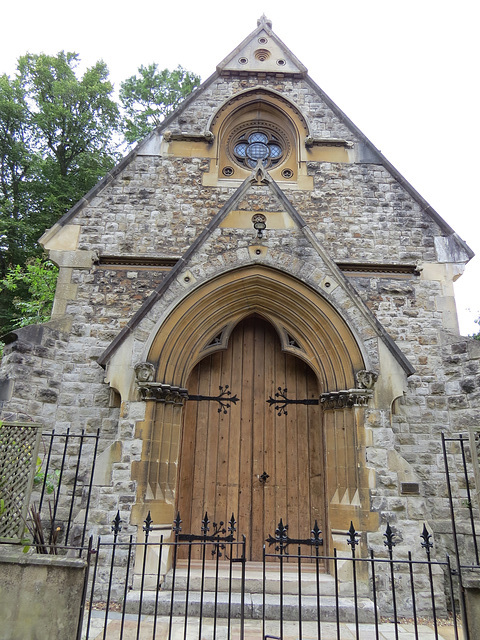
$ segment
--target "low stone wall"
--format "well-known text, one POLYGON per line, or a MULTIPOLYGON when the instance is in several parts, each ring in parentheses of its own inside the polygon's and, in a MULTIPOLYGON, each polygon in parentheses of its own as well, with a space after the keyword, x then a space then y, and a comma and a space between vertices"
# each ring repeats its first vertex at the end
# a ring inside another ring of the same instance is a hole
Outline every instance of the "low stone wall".
POLYGON ((1 609, 0 640, 42 640, 48 638, 59 640, 75 640, 77 632, 86 567, 86 561, 81 559, 67 558, 55 556, 26 555, 11 551, 6 551, 0 548, 0 595, 1 609))
POLYGON ((467 576, 469 575, 463 577, 463 583, 465 590, 465 601, 469 636, 471 640, 480 638, 480 576, 467 576))

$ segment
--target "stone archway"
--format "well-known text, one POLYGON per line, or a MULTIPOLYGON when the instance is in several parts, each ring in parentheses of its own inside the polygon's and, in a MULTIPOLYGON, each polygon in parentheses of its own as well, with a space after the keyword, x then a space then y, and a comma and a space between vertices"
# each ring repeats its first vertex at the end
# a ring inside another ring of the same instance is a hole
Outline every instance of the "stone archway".
MULTIPOLYGON (((366 528, 377 527, 370 511, 369 490, 371 475, 365 464, 365 438, 363 401, 350 393, 356 386, 355 374, 366 367, 359 345, 345 321, 325 298, 297 279, 275 269, 256 265, 226 273, 200 286, 183 300, 160 326, 149 348, 148 361, 154 372, 154 381, 144 389, 147 406, 145 421, 137 425, 137 432, 145 442, 141 461, 133 472, 139 488, 134 520, 140 523, 150 508, 154 522, 167 524, 172 521, 178 501, 179 481, 178 471, 183 419, 189 395, 196 393, 187 387, 193 383, 192 371, 209 357, 226 350, 236 327, 246 318, 255 314, 273 327, 278 338, 280 351, 307 365, 318 385, 315 392, 322 403, 322 426, 326 442, 324 460, 325 480, 324 485, 325 507, 324 523, 328 521, 330 530, 347 530, 351 519, 359 520, 366 528)), ((269 469, 252 470, 252 475, 258 475, 269 469)), ((324 536, 328 545, 332 540, 332 533, 324 536)), ((266 400, 262 392, 261 403, 266 400)))

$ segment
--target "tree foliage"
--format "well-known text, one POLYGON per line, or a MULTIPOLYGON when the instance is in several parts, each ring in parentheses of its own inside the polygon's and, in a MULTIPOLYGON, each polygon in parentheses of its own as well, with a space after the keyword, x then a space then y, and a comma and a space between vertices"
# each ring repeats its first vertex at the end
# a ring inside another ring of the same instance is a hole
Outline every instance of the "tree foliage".
POLYGON ((121 99, 124 109, 115 101, 107 67, 103 61, 99 61, 80 75, 78 54, 63 51, 54 56, 43 54, 27 54, 19 58, 15 76, 0 75, 0 336, 20 324, 42 321, 48 317, 46 300, 53 291, 50 277, 55 278, 55 269, 40 257, 42 252, 37 239, 64 214, 108 172, 119 158, 118 150, 123 130, 128 143, 136 142, 147 134, 199 84, 199 77, 179 67, 175 71, 159 70, 156 64, 139 68, 139 75, 122 82, 121 99))
POLYGON ((113 166, 117 158, 114 146, 114 136, 118 127, 119 107, 112 97, 113 86, 108 79, 108 68, 101 61, 85 71, 82 77, 77 77, 78 55, 61 52, 56 56, 26 54, 19 59, 15 76, 10 78, 4 74, 0 78, 0 288, 0 330, 3 334, 18 323, 18 301, 25 297, 25 317, 34 318, 27 308, 30 303, 29 287, 17 282, 14 288, 7 286, 13 273, 19 268, 21 273, 30 259, 40 255, 42 251, 36 240, 51 226, 113 166))
POLYGON ((14 317, 12 321, 12 329, 36 323, 46 322, 50 317, 55 293, 58 269, 51 261, 43 257, 37 257, 28 261, 23 268, 19 265, 9 268, 5 276, 0 282, 1 288, 14 293, 13 303, 14 317))
MULTIPOLYGON (((480 341, 480 329, 478 332, 472 335, 473 338, 480 341)), ((480 317, 474 321, 480 328, 480 317)))
POLYGON ((132 143, 141 139, 150 133, 152 129, 160 124, 169 113, 176 109, 188 94, 200 84, 200 77, 178 66, 175 70, 171 71, 167 69, 159 70, 157 63, 139 67, 137 75, 133 76, 121 83, 120 98, 125 114, 123 125, 123 132, 127 142, 132 143))
POLYGON ((28 98, 31 133, 36 150, 40 152, 42 160, 41 167, 42 184, 47 185, 47 193, 42 194, 43 204, 47 203, 50 216, 55 219, 69 208, 90 188, 113 166, 116 156, 113 140, 119 117, 119 107, 113 99, 113 85, 108 79, 108 69, 103 61, 99 61, 78 78, 76 72, 79 62, 78 54, 61 52, 56 56, 27 54, 19 59, 18 67, 20 80, 28 98))
POLYGON ((1 274, 5 274, 8 264, 17 262, 24 257, 24 249, 34 246, 36 230, 29 220, 29 212, 33 209, 37 209, 34 180, 36 175, 37 159, 32 146, 29 112, 25 92, 18 77, 11 81, 5 74, 0 77, 0 238, 1 260, 0 264, 1 274))

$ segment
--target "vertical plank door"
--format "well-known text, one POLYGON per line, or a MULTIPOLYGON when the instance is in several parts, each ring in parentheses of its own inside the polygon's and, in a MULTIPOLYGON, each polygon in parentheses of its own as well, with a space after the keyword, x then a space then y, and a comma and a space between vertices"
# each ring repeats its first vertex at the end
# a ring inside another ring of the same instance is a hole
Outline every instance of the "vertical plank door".
POLYGON ((248 560, 261 560, 263 543, 269 534, 273 535, 280 519, 289 524, 289 536, 308 538, 315 519, 322 529, 325 522, 323 445, 319 405, 288 405, 286 414, 279 415, 266 401, 279 387, 288 389, 289 398, 319 398, 318 384, 313 371, 301 359, 282 351, 279 339, 274 328, 261 317, 251 316, 239 323, 232 333, 227 349, 206 357, 192 371, 188 384, 188 393, 207 396, 217 396, 220 387, 228 384, 233 395, 237 394, 240 401, 225 413, 218 411, 218 403, 210 401, 187 401, 185 410, 178 484, 177 506, 183 521, 183 532, 200 533, 201 521, 206 511, 211 522, 228 522, 233 512, 237 521, 237 533, 246 535, 248 560), (260 479, 264 472, 269 475, 265 483, 260 479))

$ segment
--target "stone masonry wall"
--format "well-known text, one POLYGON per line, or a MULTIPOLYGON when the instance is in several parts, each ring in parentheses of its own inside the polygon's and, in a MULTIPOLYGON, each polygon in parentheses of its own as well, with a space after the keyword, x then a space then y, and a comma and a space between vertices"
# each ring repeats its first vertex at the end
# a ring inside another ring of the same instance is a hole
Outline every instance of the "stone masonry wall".
POLYGON ((300 110, 311 123, 313 135, 320 137, 346 139, 350 141, 357 141, 356 137, 332 111, 321 96, 316 94, 306 80, 278 79, 273 80, 266 78, 262 79, 254 77, 249 78, 230 76, 226 78, 218 77, 204 90, 198 93, 196 99, 175 118, 169 125, 169 130, 173 133, 194 133, 201 134, 206 130, 210 118, 226 101, 243 91, 257 87, 263 87, 271 89, 282 94, 300 110))
MULTIPOLYGON (((203 158, 167 158, 143 156, 137 158, 123 173, 76 216, 75 223, 82 226, 79 248, 115 255, 181 256, 235 191, 232 187, 203 187, 201 183, 203 158)), ((437 225, 387 172, 382 166, 372 165, 317 163, 311 162, 308 169, 315 181, 314 191, 286 191, 287 196, 335 260, 405 262, 435 261, 434 236, 444 235, 437 225)))
MULTIPOLYGON (((441 559, 447 552, 453 557, 455 553, 441 436, 442 431, 447 438, 456 438, 461 434, 467 436, 471 428, 478 428, 480 421, 480 343, 470 338, 463 338, 442 330, 438 335, 436 369, 426 374, 415 374, 409 378, 407 392, 397 400, 391 420, 387 421, 380 416, 371 414, 368 422, 373 432, 373 446, 368 453, 370 462, 377 465, 377 487, 372 493, 372 506, 381 513, 381 521, 384 527, 388 521, 397 535, 397 542, 416 549, 424 521, 434 535, 435 552, 441 559), (420 490, 419 496, 401 496, 401 481, 418 481, 420 490), (400 455, 403 463, 397 467, 387 464, 388 456, 385 451, 400 455), (384 464, 379 463, 383 454, 384 464)), ((467 494, 460 445, 455 442, 447 442, 446 446, 460 549, 463 561, 469 564, 473 559, 471 528, 468 522, 469 514, 466 508, 467 494)), ((480 514, 479 493, 473 474, 470 446, 467 440, 465 449, 474 510, 477 520, 480 514)), ((372 543, 382 543, 380 533, 370 536, 372 543)))
MULTIPOLYGON (((136 495, 130 476, 131 461, 139 459, 142 443, 134 439, 135 423, 143 418, 144 404, 125 401, 121 407, 116 406, 97 359, 165 275, 165 271, 97 267, 73 270, 72 283, 78 286, 76 297, 67 304, 66 313, 72 328, 63 332, 50 323, 41 330, 18 330, 18 340, 6 347, 2 373, 15 379, 14 394, 7 411, 26 414, 57 429, 101 429, 102 441, 100 452, 106 471, 94 495, 92 517, 98 531, 107 531, 118 507, 125 522, 136 495), (109 456, 115 443, 121 443, 121 454, 109 456)), ((439 282, 414 276, 404 277, 348 277, 357 291, 415 367, 405 397, 396 403, 396 415, 372 410, 368 418, 373 440, 368 461, 377 470, 378 486, 372 495, 372 506, 397 521, 404 516, 415 524, 428 512, 440 532, 446 507, 444 496, 437 502, 440 478, 439 433, 442 428, 454 432, 478 419, 479 354, 477 346, 461 339, 446 338, 442 332, 443 318, 435 303, 442 292, 439 282), (398 472, 389 458, 389 451, 397 451, 426 488, 419 497, 399 496, 398 472)), ((102 255, 180 257, 236 190, 232 186, 202 187, 202 177, 211 162, 206 157, 182 158, 138 155, 119 175, 78 212, 70 223, 81 226, 78 250, 93 250, 102 255)), ((350 164, 310 162, 307 170, 314 180, 313 191, 285 190, 286 195, 334 260, 397 263, 437 262, 433 238, 445 234, 383 166, 376 164, 350 164)), ((313 135, 359 141, 304 80, 264 80, 218 77, 168 125, 172 132, 203 133, 212 114, 235 93, 260 84, 284 93, 310 119, 313 135)), ((253 230, 217 229, 202 256, 213 271, 223 255, 233 256, 254 241, 253 230)), ((307 257, 315 252, 300 233, 285 230, 267 231, 263 243, 276 255, 307 257)), ((279 205, 264 188, 255 189, 238 207, 252 211, 277 211, 279 205)))
MULTIPOLYGON (((104 348, 97 338, 85 335, 86 331, 74 331, 69 334, 56 328, 55 321, 41 325, 35 325, 17 330, 17 339, 6 345, 2 362, 2 378, 14 380, 12 400, 2 403, 1 419, 10 421, 21 420, 32 420, 41 424, 47 432, 55 429, 56 433, 64 433, 68 428, 72 434, 78 434, 84 429, 87 434, 100 433, 95 479, 90 505, 89 527, 86 534, 107 535, 111 534, 111 522, 119 509, 126 524, 125 531, 134 533, 135 528, 128 528, 129 512, 135 500, 135 483, 131 482, 130 462, 133 456, 140 457, 141 445, 133 438, 136 421, 143 417, 141 405, 140 412, 129 409, 128 405, 119 407, 112 403, 112 391, 104 382, 105 372, 95 361, 104 348), (122 413, 129 414, 129 419, 122 419, 122 413)), ((66 462, 67 470, 63 482, 72 481, 74 468, 69 468, 68 458, 66 462)), ((93 454, 91 443, 85 443, 82 456, 93 454)), ((76 464, 76 454, 71 463, 76 464)))
POLYGON ((151 293, 162 281, 167 272, 152 269, 144 270, 133 267, 126 269, 107 268, 100 266, 89 270, 79 269, 75 270, 72 276, 72 282, 78 285, 78 294, 75 300, 68 305, 67 312, 73 318, 73 329, 78 339, 83 338, 92 344, 105 349, 127 322, 141 306, 151 293))

